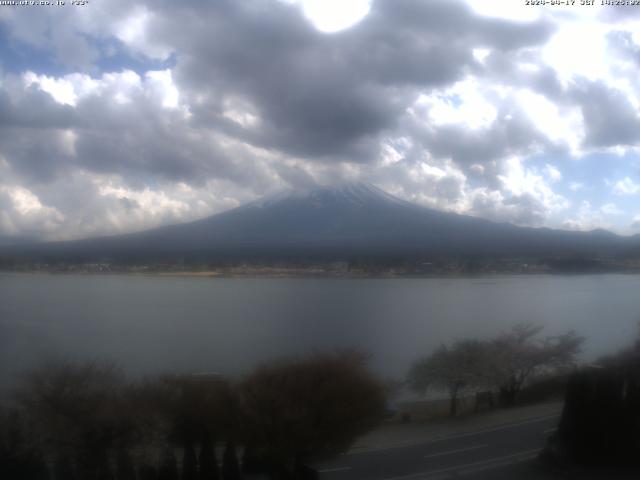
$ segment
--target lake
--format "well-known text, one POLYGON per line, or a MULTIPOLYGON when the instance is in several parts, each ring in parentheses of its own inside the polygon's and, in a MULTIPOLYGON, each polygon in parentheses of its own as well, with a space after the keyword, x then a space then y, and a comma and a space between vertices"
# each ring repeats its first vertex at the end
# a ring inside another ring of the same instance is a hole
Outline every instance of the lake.
POLYGON ((233 375, 242 374, 260 362, 280 356, 354 346, 372 353, 371 366, 383 376, 402 378, 412 361, 443 343, 459 338, 492 336, 521 321, 544 324, 549 335, 572 329, 587 337, 583 359, 590 359, 634 341, 640 316, 640 276, 617 275, 552 276, 546 275, 457 278, 388 279, 271 279, 172 277, 121 275, 65 275, 1 273, 0 278, 0 377, 4 386, 20 369, 54 357, 113 359, 132 373, 216 371, 233 375))

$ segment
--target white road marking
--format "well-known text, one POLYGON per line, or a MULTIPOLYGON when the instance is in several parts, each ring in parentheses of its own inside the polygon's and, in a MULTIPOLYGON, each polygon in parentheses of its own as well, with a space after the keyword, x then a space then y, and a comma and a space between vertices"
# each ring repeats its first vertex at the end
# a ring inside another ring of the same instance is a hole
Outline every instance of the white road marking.
POLYGON ((478 445, 459 449, 442 452, 437 453, 433 454, 426 455, 423 457, 427 459, 430 458, 444 456, 459 453, 465 452, 482 448, 485 448, 489 445, 485 444, 481 444, 483 445, 478 445))
POLYGON ((441 469, 428 471, 402 476, 388 478, 384 480, 434 480, 438 478, 446 478, 442 476, 454 472, 458 475, 462 475, 466 474, 503 466, 534 458, 542 450, 539 448, 507 455, 470 463, 458 465, 441 469))
POLYGON ((554 414, 550 414, 526 420, 513 423, 503 424, 496 427, 486 427, 488 428, 468 432, 446 435, 429 439, 411 441, 409 442, 398 443, 384 447, 378 448, 372 448, 355 451, 351 451, 340 455, 343 456, 349 456, 366 454, 418 445, 423 445, 446 441, 453 439, 464 438, 517 427, 523 425, 545 421, 553 418, 560 417, 559 413, 554 414))
MULTIPOLYGON (((538 448, 498 458, 483 462, 476 462, 476 465, 468 466, 457 474, 461 476, 482 471, 489 470, 516 463, 536 458, 542 449, 538 448)), ((429 480, 435 480, 434 478, 429 480)))
POLYGON ((334 468, 330 468, 318 470, 319 473, 330 473, 335 472, 346 471, 351 470, 351 467, 336 467, 334 468))
POLYGON ((542 422, 550 419, 555 417, 559 417, 559 414, 553 414, 514 423, 506 424, 496 427, 491 427, 484 429, 482 429, 472 432, 458 434, 454 434, 449 436, 441 437, 434 440, 434 441, 442 441, 456 438, 460 438, 498 431, 512 428, 528 424, 542 422))

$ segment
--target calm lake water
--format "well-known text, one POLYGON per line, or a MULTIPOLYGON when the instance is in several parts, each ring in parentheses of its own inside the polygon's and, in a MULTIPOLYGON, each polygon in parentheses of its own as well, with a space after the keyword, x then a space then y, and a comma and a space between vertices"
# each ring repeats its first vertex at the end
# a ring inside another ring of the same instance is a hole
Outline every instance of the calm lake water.
POLYGON ((131 373, 214 371, 235 375, 243 373, 261 361, 280 356, 354 345, 373 354, 371 366, 383 376, 403 377, 411 361, 443 343, 459 338, 492 336, 520 321, 544 324, 549 335, 573 329, 588 338, 584 354, 586 360, 632 342, 640 319, 640 276, 628 275, 559 276, 508 276, 475 278, 383 279, 228 279, 92 275, 0 274, 0 383, 6 384, 19 369, 51 357, 115 359, 131 373))

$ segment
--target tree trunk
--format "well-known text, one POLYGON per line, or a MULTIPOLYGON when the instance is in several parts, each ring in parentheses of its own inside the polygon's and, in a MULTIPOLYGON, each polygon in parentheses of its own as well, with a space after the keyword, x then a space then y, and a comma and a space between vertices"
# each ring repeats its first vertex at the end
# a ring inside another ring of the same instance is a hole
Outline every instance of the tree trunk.
POLYGON ((517 393, 516 389, 512 387, 500 387, 500 396, 501 402, 504 407, 511 407, 515 405, 517 393))
POLYGON ((222 475, 223 480, 237 480, 241 479, 241 474, 236 452, 235 443, 231 440, 227 442, 223 455, 222 475))
POLYGON ((76 478, 74 469, 73 464, 69 456, 65 455, 58 455, 55 460, 54 467, 54 480, 75 480, 76 478))
POLYGON ((459 388, 455 387, 451 389, 450 394, 450 401, 449 416, 452 417, 457 417, 458 405, 457 397, 458 393, 458 389, 459 388))
POLYGON ((172 448, 167 448, 164 453, 158 473, 158 480, 179 480, 179 475, 178 470, 177 461, 173 452, 172 448))
POLYGON ((147 464, 141 464, 138 470, 138 480, 157 480, 158 474, 157 470, 154 466, 147 464))
POLYGON ((97 480, 114 480, 113 474, 111 470, 111 466, 108 454, 103 448, 100 453, 98 458, 97 469, 97 480))
POLYGON ((123 447, 118 451, 116 465, 116 476, 117 480, 135 480, 136 478, 134 465, 130 453, 127 449, 123 447))
POLYGON ((182 480, 197 480, 197 457, 194 445, 192 441, 188 441, 184 447, 182 467, 182 480))
POLYGON ((220 476, 215 453, 214 443, 208 435, 203 440, 199 458, 199 480, 219 480, 220 476))

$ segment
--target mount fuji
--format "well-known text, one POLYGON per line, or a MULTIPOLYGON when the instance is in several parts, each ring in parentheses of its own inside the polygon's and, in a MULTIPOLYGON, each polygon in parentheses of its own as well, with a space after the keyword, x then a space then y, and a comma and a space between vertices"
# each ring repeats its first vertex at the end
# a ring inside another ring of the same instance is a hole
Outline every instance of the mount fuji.
POLYGON ((366 256, 391 256, 397 258, 452 256, 530 257, 587 255, 592 256, 611 256, 636 251, 640 241, 637 237, 624 237, 602 230, 583 232, 524 227, 425 208, 397 198, 372 185, 363 183, 349 183, 331 187, 323 187, 279 193, 194 222, 166 226, 138 233, 73 241, 40 243, 0 249, 0 256, 15 255, 36 258, 84 261, 98 259, 155 261, 180 258, 197 261, 204 260, 237 259, 247 260, 267 258, 285 260, 300 258, 341 259, 366 256))

